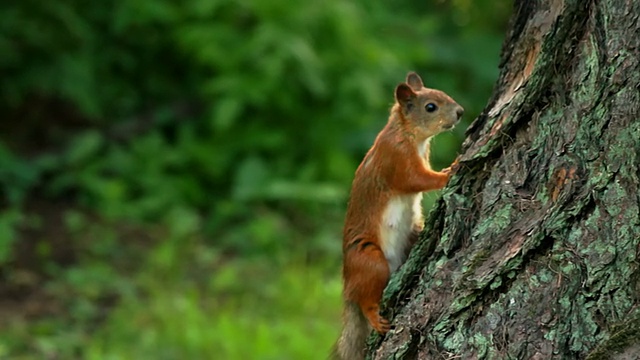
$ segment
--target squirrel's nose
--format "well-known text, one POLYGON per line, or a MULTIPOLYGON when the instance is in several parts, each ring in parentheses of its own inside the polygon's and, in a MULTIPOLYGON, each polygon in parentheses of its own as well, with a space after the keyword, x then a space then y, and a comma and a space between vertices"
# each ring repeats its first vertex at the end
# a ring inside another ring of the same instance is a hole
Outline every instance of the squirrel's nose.
POLYGON ((458 119, 459 121, 462 116, 464 112, 464 109, 460 106, 458 106, 456 110, 457 119, 458 119))

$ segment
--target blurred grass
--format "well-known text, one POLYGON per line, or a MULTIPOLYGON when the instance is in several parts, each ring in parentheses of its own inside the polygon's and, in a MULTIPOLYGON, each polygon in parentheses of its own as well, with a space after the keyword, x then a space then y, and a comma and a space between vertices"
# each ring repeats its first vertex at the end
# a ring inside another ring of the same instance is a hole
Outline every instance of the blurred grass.
POLYGON ((313 263, 293 252, 285 262, 259 257, 250 258, 226 257, 210 247, 196 241, 182 238, 163 243, 148 253, 147 261, 133 277, 118 273, 106 264, 99 264, 94 261, 64 270, 49 290, 67 299, 68 316, 44 318, 29 322, 17 319, 0 335, 0 358, 21 359, 299 359, 325 358, 337 336, 340 316, 340 282, 338 261, 313 263), (104 319, 105 294, 115 292, 121 297, 104 319))
MULTIPOLYGON (((222 243, 244 241, 259 247, 250 252, 240 244, 223 248, 214 246, 201 235, 201 221, 187 210, 168 212, 164 223, 173 224, 170 232, 152 232, 151 237, 163 239, 136 249, 136 245, 121 249, 123 230, 108 223, 98 223, 80 212, 67 210, 65 219, 78 242, 94 238, 101 240, 85 244, 74 265, 62 267, 51 261, 48 265, 52 280, 43 283, 41 295, 46 295, 26 307, 47 307, 46 315, 31 317, 15 305, 16 313, 5 313, 0 302, 0 358, 16 359, 277 359, 324 358, 336 338, 340 322, 339 231, 341 219, 340 210, 329 211, 326 205, 309 214, 324 214, 325 222, 302 230, 292 216, 283 211, 261 210, 257 219, 241 229, 231 227, 218 235, 222 243), (324 249, 313 249, 313 243, 329 245, 324 249)), ((143 239, 130 237, 136 231, 123 231, 129 241, 139 242, 143 239)), ((13 271, 10 281, 18 283, 21 272, 13 271)))
POLYGON ((340 282, 337 276, 303 264, 290 264, 274 268, 273 264, 243 264, 234 263, 226 265, 214 273, 210 284, 203 288, 190 284, 168 284, 154 280, 144 283, 145 298, 131 299, 115 310, 106 324, 86 345, 86 352, 82 358, 91 359, 205 359, 209 358, 236 359, 324 359, 337 335, 336 325, 339 321, 336 310, 339 306, 340 282))

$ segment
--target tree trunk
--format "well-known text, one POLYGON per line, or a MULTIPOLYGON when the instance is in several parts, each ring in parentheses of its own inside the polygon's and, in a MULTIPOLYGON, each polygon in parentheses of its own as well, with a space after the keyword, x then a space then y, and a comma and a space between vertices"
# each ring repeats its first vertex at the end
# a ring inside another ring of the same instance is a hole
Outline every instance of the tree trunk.
POLYGON ((384 338, 370 338, 370 358, 385 359, 640 359, 640 190, 640 88, 640 0, 520 0, 515 3, 513 18, 503 48, 500 77, 487 109, 469 126, 458 168, 427 221, 422 237, 405 265, 391 280, 384 297, 388 316, 394 318, 395 329, 384 338))

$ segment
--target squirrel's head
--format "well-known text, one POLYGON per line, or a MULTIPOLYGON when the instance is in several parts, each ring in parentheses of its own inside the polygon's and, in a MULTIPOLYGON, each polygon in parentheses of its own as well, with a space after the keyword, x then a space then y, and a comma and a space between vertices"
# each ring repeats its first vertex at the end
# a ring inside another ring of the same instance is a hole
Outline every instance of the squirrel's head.
POLYGON ((398 106, 397 109, 401 114, 401 121, 406 122, 410 129, 422 137, 430 137, 443 131, 452 129, 459 121, 463 114, 464 109, 449 96, 441 91, 424 87, 422 79, 414 72, 410 72, 407 76, 406 81, 398 85, 395 90, 395 98, 398 106))

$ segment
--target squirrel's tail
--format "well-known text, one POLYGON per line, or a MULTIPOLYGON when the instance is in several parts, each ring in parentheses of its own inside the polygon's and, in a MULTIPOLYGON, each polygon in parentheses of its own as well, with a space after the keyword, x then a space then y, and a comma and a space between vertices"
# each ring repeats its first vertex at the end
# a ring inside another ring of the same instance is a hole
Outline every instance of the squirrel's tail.
POLYGON ((366 341, 368 335, 371 331, 367 320, 361 312, 357 305, 346 301, 343 313, 343 328, 340 336, 335 345, 329 358, 332 360, 364 360, 366 341))

